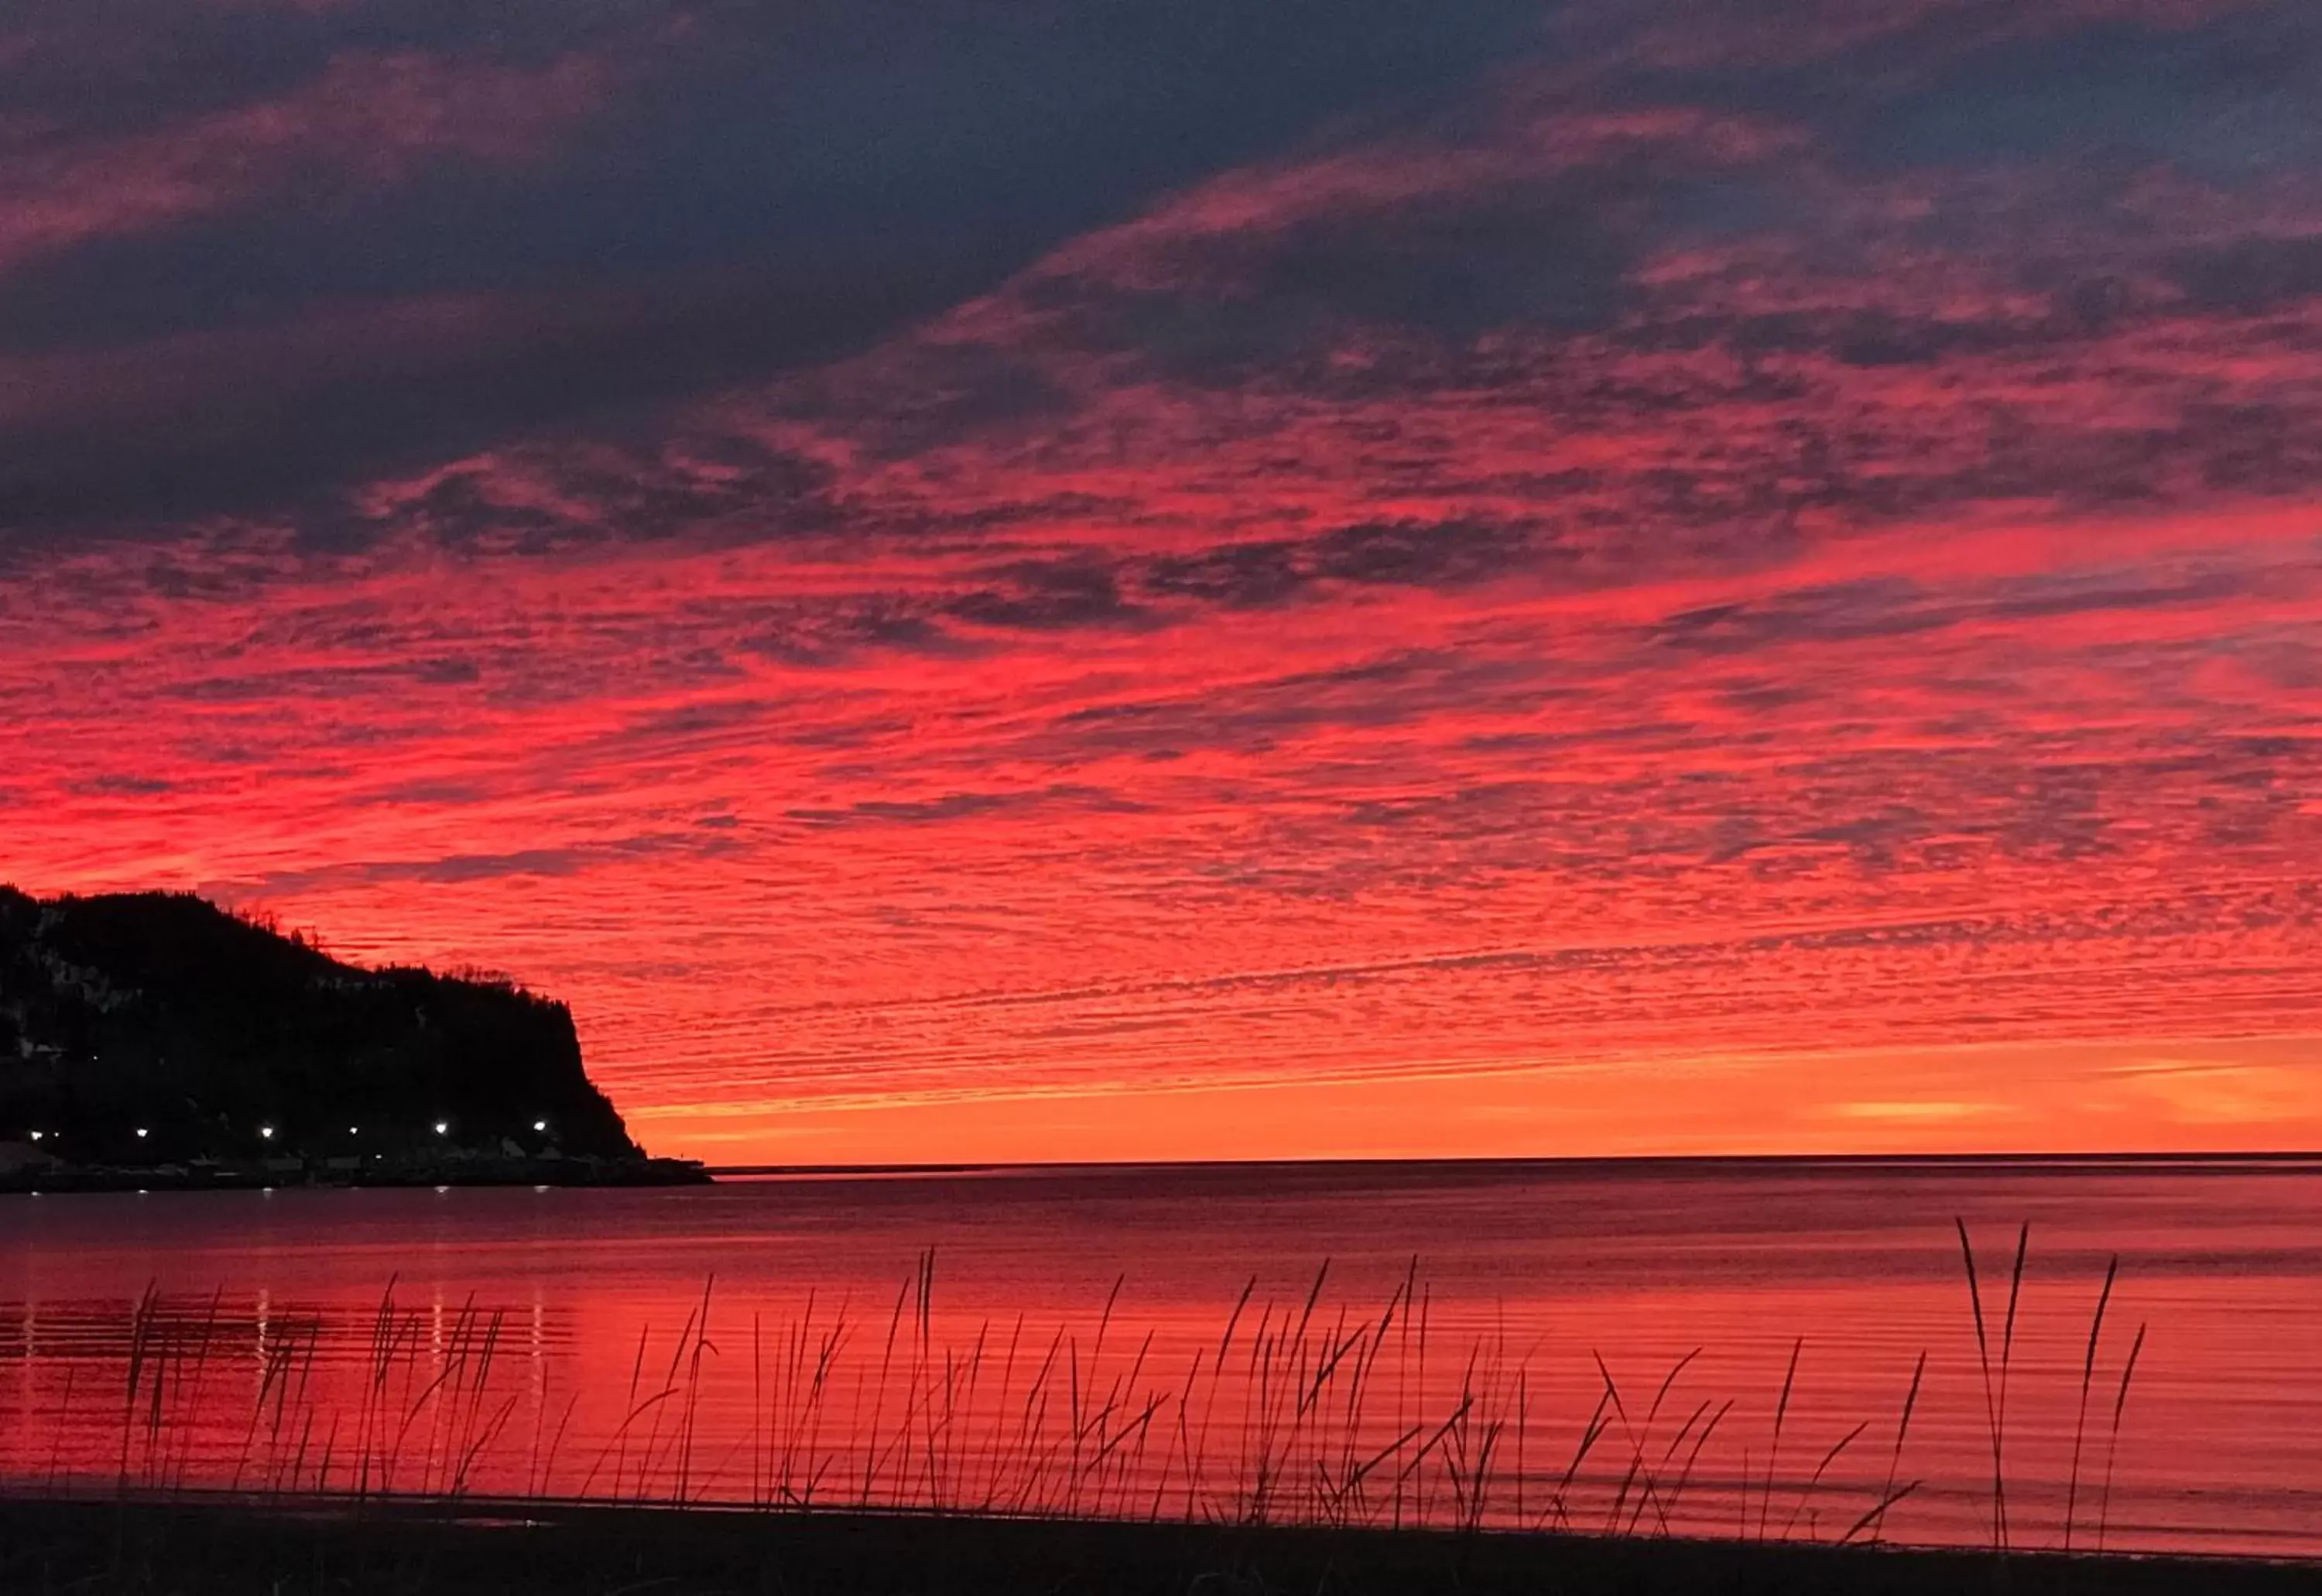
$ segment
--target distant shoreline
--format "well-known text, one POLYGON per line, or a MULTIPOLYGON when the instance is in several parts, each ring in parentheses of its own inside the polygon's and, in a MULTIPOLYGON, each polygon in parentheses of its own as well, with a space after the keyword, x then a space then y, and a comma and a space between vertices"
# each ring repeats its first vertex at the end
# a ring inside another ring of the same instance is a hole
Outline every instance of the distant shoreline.
POLYGON ((575 1188, 699 1186, 710 1183, 710 1176, 697 1162, 668 1158, 605 1159, 568 1157, 556 1159, 474 1159, 386 1163, 354 1170, 321 1166, 283 1170, 258 1164, 165 1165, 151 1168, 58 1165, 0 1173, 0 1194, 32 1195, 137 1192, 141 1193, 310 1189, 324 1190, 547 1186, 575 1188))
POLYGON ((1444 1173, 1457 1175, 1526 1174, 1553 1177, 1640 1177, 1689 1174, 1758 1175, 1849 1171, 1947 1173, 2017 1171, 2161 1172, 2199 1174, 2322 1172, 2322 1151, 2239 1153, 1648 1155, 1586 1157, 1394 1158, 1000 1163, 710 1165, 690 1159, 468 1159, 386 1164, 361 1169, 270 1168, 261 1164, 163 1165, 151 1167, 53 1165, 0 1172, 0 1196, 115 1192, 550 1186, 562 1188, 673 1188, 754 1181, 1092 1176, 1282 1174, 1444 1173))

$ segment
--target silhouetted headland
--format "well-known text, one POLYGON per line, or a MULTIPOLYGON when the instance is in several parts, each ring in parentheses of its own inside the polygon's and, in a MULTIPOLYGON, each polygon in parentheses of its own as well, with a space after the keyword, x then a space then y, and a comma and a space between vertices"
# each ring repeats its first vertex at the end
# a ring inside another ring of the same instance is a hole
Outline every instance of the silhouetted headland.
POLYGON ((570 1010, 502 979, 400 967, 369 970, 333 958, 306 939, 227 912, 194 895, 154 892, 41 899, 0 886, 0 1190, 164 1190, 295 1184, 674 1183, 706 1180, 697 1163, 646 1157, 606 1096, 588 1079, 570 1010))

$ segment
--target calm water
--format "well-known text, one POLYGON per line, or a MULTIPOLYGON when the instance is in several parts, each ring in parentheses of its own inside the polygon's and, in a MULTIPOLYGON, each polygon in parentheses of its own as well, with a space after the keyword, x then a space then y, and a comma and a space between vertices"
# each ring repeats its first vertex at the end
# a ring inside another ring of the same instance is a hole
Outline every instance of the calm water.
POLYGON ((1178 1168, 770 1180, 673 1191, 337 1191, 0 1199, 0 1468, 17 1481, 349 1487, 1051 1508, 1082 1511, 1552 1524, 1838 1537, 1905 1486, 1879 1528, 1892 1539, 1988 1541, 1994 1517, 1990 1423, 1953 1217, 1975 1234, 1992 1358, 1998 1358, 2016 1226, 2032 1227, 2006 1396, 2005 1509, 2015 1545, 2058 1543, 2071 1499, 2075 1543, 2129 1546, 2322 1553, 2322 1168, 1962 1166, 1178 1168), (2077 1487, 2071 1464, 2090 1321, 2110 1255, 2121 1263, 2097 1354, 2077 1487), (2140 1325, 2147 1329, 2112 1452, 2122 1368, 2140 1325), (1896 1434, 1920 1353, 1925 1374, 1898 1457, 1896 1434))

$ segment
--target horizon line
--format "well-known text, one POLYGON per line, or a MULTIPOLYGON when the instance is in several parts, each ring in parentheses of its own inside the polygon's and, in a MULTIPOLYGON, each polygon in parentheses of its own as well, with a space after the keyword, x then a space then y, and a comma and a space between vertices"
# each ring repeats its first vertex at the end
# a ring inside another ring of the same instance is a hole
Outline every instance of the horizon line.
POLYGON ((1218 1170, 1486 1167, 1620 1168, 1690 1166, 1894 1166, 2167 1164, 2292 1166, 2322 1163, 2322 1149, 2253 1151, 2015 1152, 1815 1154, 1690 1154, 1493 1155, 1332 1156, 1268 1158, 1011 1161, 993 1160, 924 1163, 701 1164, 712 1180, 728 1178, 945 1175, 1007 1172, 1092 1172, 1171 1170, 1218 1170))

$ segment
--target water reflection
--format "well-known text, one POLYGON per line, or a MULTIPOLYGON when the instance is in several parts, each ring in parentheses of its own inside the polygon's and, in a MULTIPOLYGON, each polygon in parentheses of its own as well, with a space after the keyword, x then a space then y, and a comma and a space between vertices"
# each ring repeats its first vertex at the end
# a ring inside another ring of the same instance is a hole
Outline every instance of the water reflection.
POLYGON ((987 1172, 928 1179, 783 1181, 695 1192, 296 1192, 18 1204, 0 1334, 9 1430, 0 1466, 17 1480, 675 1498, 797 1504, 863 1501, 1119 1514, 1302 1518, 1967 1541, 1994 1535, 1991 1424, 1952 1215, 1977 1228, 1990 1353, 1997 1357, 2016 1224, 2034 1236, 2008 1358, 2002 1473, 2012 1542, 2120 1546, 2322 1551, 2322 1400, 2302 1363, 2322 1324, 2322 1176, 2309 1171, 1796 1169, 1618 1172, 1507 1167, 987 1172), (2111 1418, 2137 1326, 2148 1325, 2114 1459, 2111 1418), (2092 1365, 2088 1336, 2109 1256, 2124 1260, 2092 1365))

